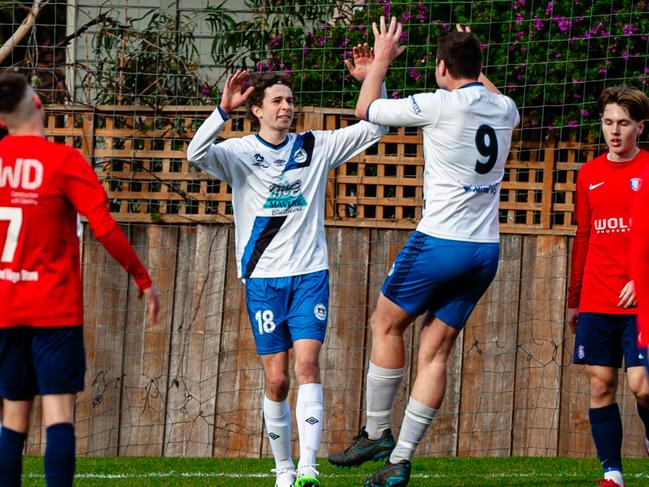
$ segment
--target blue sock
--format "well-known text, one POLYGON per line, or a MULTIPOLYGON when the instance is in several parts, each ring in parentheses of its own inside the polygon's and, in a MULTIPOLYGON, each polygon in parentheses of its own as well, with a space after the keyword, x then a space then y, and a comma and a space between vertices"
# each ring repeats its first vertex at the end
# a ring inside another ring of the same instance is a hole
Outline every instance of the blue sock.
POLYGON ((46 483, 48 487, 68 487, 72 486, 75 469, 75 441, 74 428, 71 423, 61 423, 52 425, 47 428, 47 441, 44 460, 46 483))
POLYGON ((27 436, 25 433, 20 433, 4 427, 0 428, 0 487, 20 487, 21 483, 22 465, 22 457, 25 440, 27 436))
POLYGON ((616 402, 611 405, 599 408, 593 408, 589 409, 589 417, 593 439, 595 444, 598 456, 605 472, 611 470, 617 470, 622 471, 621 453, 622 439, 623 434, 622 425, 619 409, 616 402))
POLYGON ((644 425, 645 429, 645 437, 649 439, 649 409, 646 408, 639 403, 637 403, 637 408, 640 418, 642 421, 644 425))

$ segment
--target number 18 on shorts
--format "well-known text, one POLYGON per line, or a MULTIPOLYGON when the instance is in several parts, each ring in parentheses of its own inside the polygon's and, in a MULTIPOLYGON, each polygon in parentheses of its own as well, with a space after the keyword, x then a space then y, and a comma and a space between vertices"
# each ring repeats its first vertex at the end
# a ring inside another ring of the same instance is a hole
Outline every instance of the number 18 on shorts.
POLYGON ((246 278, 246 304, 256 345, 257 353, 262 355, 281 352, 290 349, 296 340, 311 339, 323 342, 327 328, 329 280, 328 270, 297 276, 274 278, 246 278))

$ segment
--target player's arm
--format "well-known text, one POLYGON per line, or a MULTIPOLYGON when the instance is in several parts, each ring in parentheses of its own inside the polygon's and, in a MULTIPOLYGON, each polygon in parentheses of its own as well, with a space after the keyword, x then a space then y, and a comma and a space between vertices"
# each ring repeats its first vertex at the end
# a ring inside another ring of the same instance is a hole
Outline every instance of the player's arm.
POLYGON ((218 169, 219 162, 224 156, 213 143, 218 133, 222 130, 232 111, 244 104, 254 89, 252 85, 243 91, 245 83, 248 79, 247 71, 238 70, 227 77, 224 87, 221 102, 217 108, 203 123, 196 132, 187 149, 187 157, 188 161, 211 173, 213 169, 218 174, 213 174, 220 179, 225 179, 218 169))
MULTIPOLYGON (((355 155, 366 149, 376 142, 388 132, 389 128, 363 121, 357 123, 344 128, 332 131, 318 131, 316 136, 322 140, 322 150, 327 151, 327 160, 331 169, 341 165, 355 155)), ((365 44, 359 44, 352 48, 352 58, 344 61, 351 75, 361 83, 365 78, 373 59, 373 51, 365 44)), ((384 99, 387 95, 384 83, 382 85, 381 95, 384 99)))
MULTIPOLYGON (((478 81, 482 83, 486 89, 494 93, 498 94, 502 94, 498 88, 481 72, 478 81)), ((458 32, 471 32, 470 26, 466 26, 462 27, 459 23, 455 25, 458 32)))
POLYGON ((386 27, 385 17, 380 16, 380 28, 374 22, 372 26, 375 38, 374 49, 374 60, 371 64, 361 88, 355 111, 356 116, 363 120, 368 120, 367 115, 367 111, 371 103, 381 97, 381 91, 383 83, 389 67, 394 59, 395 59, 405 50, 405 46, 399 46, 400 37, 402 32, 402 25, 396 21, 396 17, 392 17, 390 24, 386 27))
POLYGON ((566 320, 572 331, 576 333, 576 323, 583 278, 583 274, 588 250, 588 244, 590 236, 590 208, 588 200, 587 184, 586 177, 582 169, 577 176, 575 204, 574 213, 577 225, 577 230, 573 244, 571 259, 571 272, 568 293, 568 308, 566 320))
POLYGON ((107 196, 95 173, 82 156, 76 151, 63 165, 61 173, 61 186, 65 195, 79 213, 86 217, 95 236, 111 255, 134 279, 138 288, 138 299, 145 295, 148 301, 148 315, 152 325, 156 321, 159 307, 157 291, 147 271, 120 228, 110 214, 107 207, 107 196))

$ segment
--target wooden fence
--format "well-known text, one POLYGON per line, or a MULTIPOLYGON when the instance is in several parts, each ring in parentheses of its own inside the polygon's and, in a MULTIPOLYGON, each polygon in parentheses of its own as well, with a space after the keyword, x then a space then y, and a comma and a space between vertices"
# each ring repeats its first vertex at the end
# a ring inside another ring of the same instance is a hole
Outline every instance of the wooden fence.
MULTIPOLYGON (((232 222, 230 187, 191 166, 186 160, 186 146, 198 125, 209 115, 213 107, 168 107, 157 111, 144 107, 122 106, 101 106, 93 108, 78 106, 52 106, 48 112, 47 131, 52 138, 78 147, 93 164, 109 195, 114 218, 124 222, 165 222, 169 223, 232 222)), ((325 219, 328 225, 379 228, 413 228, 421 216, 423 169, 423 149, 420 130, 405 128, 395 128, 378 143, 331 173, 327 187, 325 219)), ((502 233, 567 235, 575 232, 572 224, 573 196, 578 165, 593 157, 599 148, 596 144, 584 145, 571 141, 541 140, 539 133, 526 133, 525 141, 517 130, 501 189, 500 220, 502 233)), ((304 107, 296 119, 296 130, 336 129, 356 122, 352 111, 304 107)), ((233 117, 220 135, 225 138, 251 134, 250 123, 244 117, 233 117)))
MULTIPOLYGON (((132 283, 86 230, 83 242, 83 266, 87 316, 85 334, 88 359, 86 390, 78 397, 76 413, 78 453, 87 455, 262 456, 270 454, 262 423, 263 375, 250 332, 241 283, 236 276, 229 188, 188 166, 184 150, 196 126, 210 113, 208 108, 170 107, 158 112, 142 107, 51 107, 46 123, 49 137, 78 147, 90 159, 109 193, 112 213, 120 221, 151 272, 161 294, 161 320, 154 326, 146 322, 143 304, 136 300, 132 283)), ((563 325, 575 177, 579 163, 593 156, 597 148, 572 142, 524 141, 516 135, 502 188, 501 209, 502 248, 498 276, 475 311, 452 356, 446 398, 441 412, 418 451, 423 455, 527 455, 594 456, 588 421, 588 384, 582 368, 570 365, 573 338, 563 325)), ((421 138, 415 130, 395 129, 375 146, 332 173, 328 183, 326 216, 331 270, 331 303, 329 327, 321 359, 326 411, 321 455, 342 448, 363 423, 364 387, 370 338, 367 323, 387 269, 420 215, 423 164, 421 138)), ((632 398, 625 390, 622 376, 620 401, 625 429, 625 456, 643 455, 643 435, 632 398)), ((297 120, 297 129, 336 128, 353 122, 350 111, 304 109, 297 120)), ((408 332, 408 370, 395 407, 394 425, 400 423, 415 371, 418 324, 408 332)), ((37 406, 29 442, 30 453, 42 453, 44 438, 37 406)), ((223 137, 238 136, 251 130, 247 122, 237 117, 228 124, 223 137)))
MULTIPOLYGON (((136 300, 133 284, 86 230, 83 250, 88 368, 86 388, 77 401, 76 415, 78 452, 87 455, 245 456, 256 457, 270 454, 262 425, 263 373, 255 350, 241 284, 236 275, 232 225, 183 225, 133 224, 124 227, 159 287, 162 305, 159 324, 147 324, 142 302, 136 300)), ((594 456, 588 421, 588 384, 582 367, 571 365, 573 337, 563 324, 570 236, 505 235, 502 239, 501 261, 497 277, 472 316, 451 357, 446 399, 440 414, 419 449, 421 455, 507 456, 511 455, 594 456)), ((409 234, 408 230, 331 227, 327 229, 331 267, 331 297, 329 327, 321 359, 326 411, 321 455, 342 448, 363 423, 364 386, 370 337, 367 324, 381 284, 392 261, 409 234)), ((644 431, 635 412, 635 404, 621 377, 620 401, 625 429, 625 456, 642 456, 644 431)), ((400 422, 414 375, 418 324, 407 333, 408 369, 395 406, 394 426, 400 422)), ((36 415, 28 451, 40 454, 44 437, 36 415)))

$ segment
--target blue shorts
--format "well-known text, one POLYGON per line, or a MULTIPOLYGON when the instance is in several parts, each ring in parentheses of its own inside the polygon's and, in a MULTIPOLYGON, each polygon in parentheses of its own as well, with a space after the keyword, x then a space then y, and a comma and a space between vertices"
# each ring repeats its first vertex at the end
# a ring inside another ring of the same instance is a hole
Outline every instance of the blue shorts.
POLYGON ((415 316, 428 311, 447 324, 457 329, 462 329, 475 306, 494 278, 498 267, 499 243, 476 243, 435 238, 419 232, 415 231, 397 257, 382 287, 382 294, 408 313, 415 316))
POLYGON ((247 307, 258 354, 262 355, 276 353, 288 350, 297 339, 312 339, 323 342, 325 337, 328 313, 329 289, 329 273, 325 270, 302 275, 279 278, 248 278, 245 283, 247 307))
POLYGON ((624 358, 625 371, 628 367, 647 366, 646 349, 637 348, 637 334, 636 315, 625 314, 579 313, 577 323, 573 361, 576 364, 594 365, 621 368, 623 356, 624 358))
POLYGON ((17 327, 0 329, 0 397, 15 401, 30 400, 36 395, 77 393, 84 389, 84 379, 86 367, 82 326, 54 327, 45 328, 21 326, 17 327))

